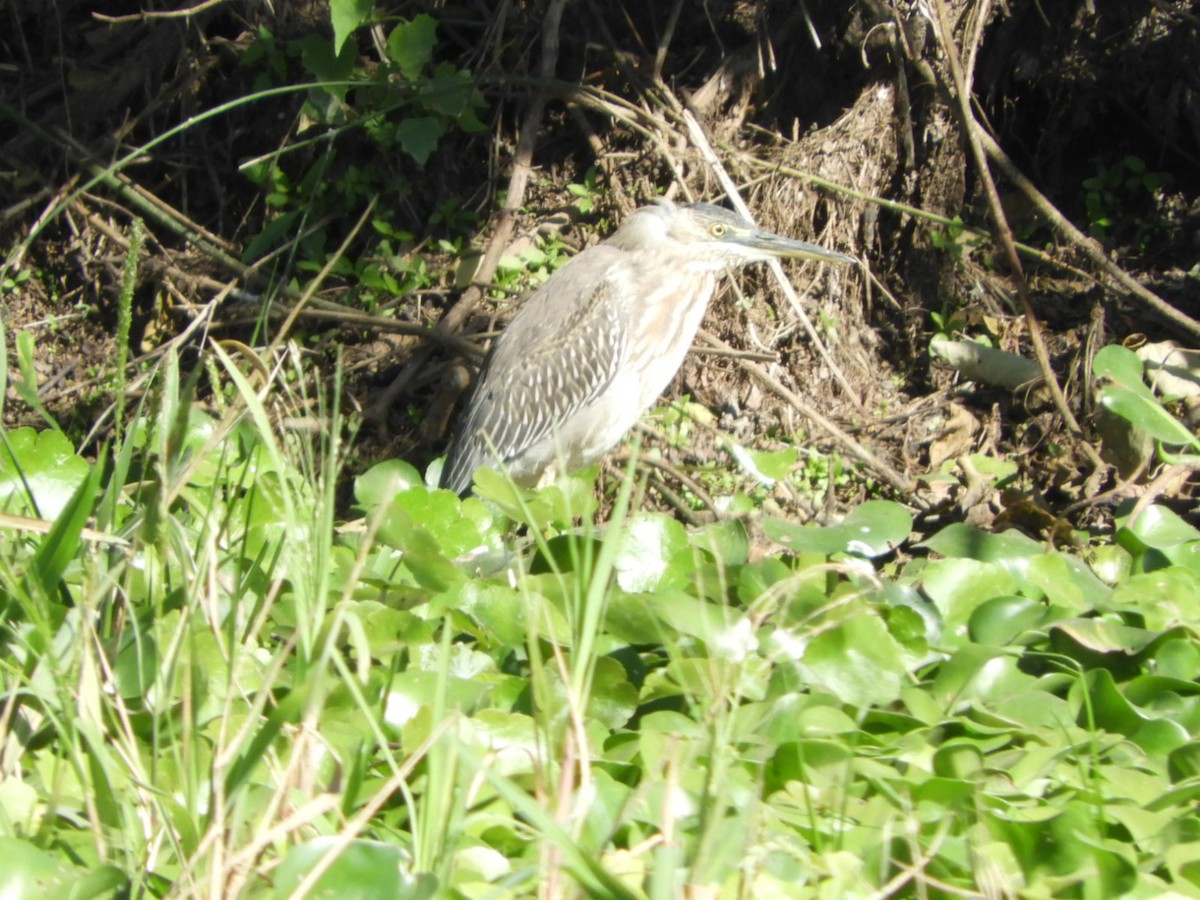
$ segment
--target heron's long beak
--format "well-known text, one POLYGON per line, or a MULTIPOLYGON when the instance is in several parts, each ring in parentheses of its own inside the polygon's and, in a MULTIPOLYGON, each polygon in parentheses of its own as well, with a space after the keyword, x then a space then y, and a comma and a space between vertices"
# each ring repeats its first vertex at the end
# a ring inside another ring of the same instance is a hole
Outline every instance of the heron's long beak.
POLYGON ((808 259, 849 264, 858 264, 854 257, 807 242, 788 238, 770 232, 760 231, 753 231, 739 237, 739 241, 746 246, 769 255, 784 258, 808 259))

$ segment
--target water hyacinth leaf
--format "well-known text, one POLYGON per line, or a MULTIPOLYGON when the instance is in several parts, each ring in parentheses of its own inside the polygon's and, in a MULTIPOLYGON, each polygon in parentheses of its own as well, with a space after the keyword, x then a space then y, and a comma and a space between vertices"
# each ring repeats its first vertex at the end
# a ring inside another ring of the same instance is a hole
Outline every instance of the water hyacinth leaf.
POLYGON ((1007 683, 1013 687, 1012 691, 994 700, 990 707, 994 713, 1026 729, 1046 729, 1059 734, 1075 723, 1076 715, 1073 705, 1066 700, 1044 690, 1031 689, 1022 692, 1023 685, 1018 684, 1024 673, 1008 672, 1007 683))
POLYGON ((1134 734, 1149 718, 1133 706, 1121 692, 1109 670, 1098 668, 1086 673, 1081 685, 1087 690, 1090 702, 1080 708, 1078 724, 1085 727, 1096 727, 1127 736, 1134 734))
POLYGON ((980 644, 998 646, 1005 646, 1015 642, 1043 620, 1046 610, 1046 605, 1028 598, 1012 595, 993 597, 976 608, 969 617, 968 628, 972 640, 980 644))
POLYGON ((1200 573, 1188 568, 1174 566, 1132 576, 1114 589, 1109 605, 1113 609, 1134 612, 1142 618, 1146 627, 1153 631, 1160 631, 1200 619, 1200 573))
POLYGON ((932 758, 933 770, 939 777, 949 779, 968 779, 979 774, 985 766, 985 756, 978 743, 967 738, 955 738, 944 743, 935 750, 932 758))
POLYGON ((717 561, 726 566, 742 565, 747 562, 749 553, 749 540, 745 525, 741 519, 733 519, 709 524, 688 533, 688 541, 694 547, 708 553, 717 561))
POLYGON ((665 641, 673 637, 673 630, 648 606, 645 595, 628 593, 621 591, 614 591, 610 598, 605 611, 605 628, 612 637, 633 644, 656 643, 665 641))
MULTIPOLYGON (((930 694, 934 700, 941 704, 943 711, 951 708, 967 691, 967 687, 978 678, 993 682, 997 667, 996 662, 1004 659, 1004 653, 1000 649, 974 644, 968 644, 957 651, 939 667, 930 694)), ((922 710, 921 714, 925 720, 929 720, 931 710, 922 710)), ((913 700, 909 693, 906 702, 913 700)))
POLYGON ((1132 557, 1129 551, 1115 544, 1108 544, 1094 549, 1091 553, 1089 561, 1092 570, 1099 579, 1110 586, 1114 585, 1128 577, 1132 569, 1132 557))
POLYGON ((1163 556, 1172 566, 1183 567, 1200 574, 1200 541, 1192 541, 1163 549, 1161 552, 1163 556))
POLYGON ((1100 401, 1104 408, 1126 420, 1152 437, 1169 445, 1187 445, 1200 450, 1200 442, 1183 423, 1164 408, 1156 399, 1142 396, 1139 392, 1123 387, 1110 385, 1102 389, 1100 401))
POLYGON ((587 704, 587 715, 602 722, 608 729, 616 729, 625 725, 637 709, 638 691, 628 680, 625 668, 616 660, 609 657, 600 657, 596 661, 590 693, 587 704))
POLYGON ((1189 739, 1189 733, 1181 724, 1171 719, 1162 717, 1149 719, 1129 737, 1131 741, 1147 753, 1159 757, 1170 754, 1187 743, 1189 739))
POLYGON ((417 523, 409 513, 393 503, 378 531, 379 540, 386 545, 401 551, 403 563, 422 587, 441 592, 461 583, 466 578, 444 553, 438 539, 421 525, 417 523))
POLYGON ((865 502, 851 511, 841 523, 829 526, 800 526, 786 520, 768 517, 763 519, 763 530, 768 537, 795 552, 808 552, 827 556, 842 552, 873 558, 890 552, 909 536, 912 526, 912 517, 904 507, 894 502, 878 500, 865 502))
POLYGON ((0 837, 0 858, 5 862, 0 868, 0 897, 16 900, 38 900, 70 880, 72 870, 57 858, 25 840, 12 837, 0 837))
MULTIPOLYGON (((1068 639, 1071 643, 1093 653, 1133 655, 1139 653, 1161 635, 1157 632, 1091 617, 1081 617, 1055 622, 1051 630, 1054 635, 1068 639)), ((1067 644, 1061 648, 1070 655, 1075 656, 1067 644)))
POLYGON ((38 433, 32 428, 24 427, 4 433, 0 445, 0 501, 8 513, 36 516, 49 520, 57 519, 91 471, 88 463, 76 454, 73 446, 61 431, 49 430, 38 433))
MULTIPOLYGON (((1199 691, 1200 685, 1197 681, 1200 677, 1200 649, 1193 640, 1180 638, 1163 641, 1155 650, 1154 659, 1157 676, 1144 676, 1148 678, 1154 677, 1165 678, 1185 684, 1194 684, 1199 691)), ((1182 691, 1182 687, 1170 689, 1182 691)))
POLYGON ((1027 583, 1039 589, 1051 606, 1082 612, 1102 605, 1112 593, 1111 589, 1096 577, 1090 568, 1078 558, 1057 552, 1030 558, 1024 574, 1027 583))
POLYGON ((813 696, 793 692, 770 701, 768 714, 757 727, 756 731, 776 743, 812 738, 823 738, 851 734, 859 729, 859 724, 839 706, 832 705, 826 695, 813 696))
POLYGON ((906 673, 901 649, 878 618, 869 614, 842 622, 836 627, 819 634, 809 642, 800 665, 813 687, 823 688, 844 702, 860 708, 872 705, 885 705, 897 699, 905 682, 906 673))
POLYGON ((527 612, 528 602, 518 590, 507 585, 490 584, 474 579, 463 584, 456 597, 456 607, 480 623, 489 635, 502 646, 519 647, 524 643, 528 635, 527 612))
POLYGON ((416 468, 403 460, 393 459, 375 465, 354 480, 354 496, 359 507, 368 511, 392 500, 397 493, 404 492, 424 482, 416 468))
POLYGON ((693 637, 712 647, 718 644, 723 636, 740 621, 745 621, 744 616, 735 609, 702 600, 683 590, 669 590, 645 597, 641 600, 654 612, 658 619, 679 634, 693 637))
POLYGON ((1018 584, 1011 572, 1000 565, 967 558, 951 558, 933 561, 923 571, 921 584, 926 594, 933 602, 941 614, 944 625, 943 637, 955 647, 968 638, 967 626, 976 609, 991 599, 1016 595, 1018 584))
POLYGON ((437 885, 432 876, 416 877, 408 872, 411 861, 407 851, 394 844, 359 839, 345 842, 333 836, 318 838, 292 848, 274 873, 274 896, 280 898, 291 897, 309 872, 328 855, 335 854, 333 862, 323 872, 306 896, 312 898, 343 898, 347 900, 418 900, 434 896, 437 885))
POLYGON ((1159 549, 1166 549, 1187 543, 1200 541, 1200 531, 1183 520, 1179 515, 1164 507, 1157 505, 1149 505, 1131 522, 1128 515, 1117 517, 1118 537, 1133 537, 1144 547, 1159 549))
POLYGON ((688 546, 687 530, 673 518, 655 513, 639 513, 629 519, 621 533, 619 550, 613 564, 617 574, 617 584, 632 594, 656 590, 662 586, 673 559, 688 546))
POLYGON ((928 540, 919 545, 948 558, 966 558, 986 562, 997 562, 1009 568, 1024 570, 1024 561, 1043 554, 1045 550, 1041 544, 1018 531, 1012 530, 994 534, 964 523, 954 523, 941 530, 928 540))
POLYGON ((920 640, 930 643, 940 640, 944 623, 939 609, 912 585, 887 580, 873 593, 873 597, 891 609, 887 617, 889 631, 913 651, 918 650, 912 642, 920 640))
POLYGON ((855 757, 852 751, 844 741, 808 739, 780 743, 767 768, 765 789, 767 793, 786 789, 788 784, 795 783, 807 785, 835 783, 840 771, 855 757))
POLYGON ((384 718, 395 729, 411 720, 421 708, 442 704, 449 708, 466 712, 471 710, 487 692, 488 686, 481 682, 462 677, 443 678, 439 673, 431 671, 410 671, 397 674, 388 685, 385 703, 384 718))
POLYGON ((1200 741, 1190 741, 1171 751, 1168 757, 1168 772, 1173 782, 1192 780, 1200 777, 1200 741))

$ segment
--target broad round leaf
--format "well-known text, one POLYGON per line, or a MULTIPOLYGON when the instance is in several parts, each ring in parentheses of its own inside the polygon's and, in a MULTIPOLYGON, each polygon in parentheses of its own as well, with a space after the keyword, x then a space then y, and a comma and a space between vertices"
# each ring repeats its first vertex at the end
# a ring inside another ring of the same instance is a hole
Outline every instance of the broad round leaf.
POLYGON ((409 463, 397 459, 393 459, 375 465, 354 480, 354 497, 360 507, 370 510, 382 504, 390 502, 396 494, 424 484, 419 472, 409 463))
POLYGON ((9 513, 35 515, 51 521, 58 517, 89 473, 88 463, 76 454, 69 440, 59 431, 49 430, 39 433, 27 426, 6 433, 4 441, 0 442, 0 502, 9 513))
POLYGON ((620 550, 614 563, 618 583, 623 590, 633 593, 653 591, 661 585, 673 558, 689 546, 686 531, 676 519, 660 514, 640 514, 632 517, 620 534, 620 550))
POLYGON ((828 556, 841 551, 869 558, 885 555, 908 537, 913 524, 911 515, 899 504, 889 501, 868 501, 850 511, 842 522, 831 526, 800 526, 785 520, 767 517, 763 519, 763 530, 768 537, 796 552, 810 552, 828 556))
POLYGON ((1137 518, 1130 523, 1127 516, 1118 518, 1117 523, 1119 529, 1118 538, 1122 537, 1122 532, 1137 539, 1143 546, 1158 549, 1167 549, 1186 543, 1200 540, 1200 531, 1186 522, 1173 511, 1157 505, 1150 505, 1141 511, 1137 518))
MULTIPOLYGON (((333 862, 316 881, 316 886, 305 896, 319 900, 414 900, 432 896, 431 885, 428 880, 415 878, 406 871, 410 863, 408 853, 399 846, 375 841, 351 840, 340 852, 333 862)), ((340 843, 336 837, 321 837, 291 849, 276 871, 274 895, 279 898, 290 897, 311 869, 340 843)))

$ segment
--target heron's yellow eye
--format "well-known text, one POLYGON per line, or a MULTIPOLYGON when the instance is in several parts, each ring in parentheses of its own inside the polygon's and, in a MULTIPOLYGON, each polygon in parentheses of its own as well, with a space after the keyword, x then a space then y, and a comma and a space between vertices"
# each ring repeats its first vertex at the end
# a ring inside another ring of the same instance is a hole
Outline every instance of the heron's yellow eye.
POLYGON ((720 223, 716 223, 710 226, 709 231, 712 236, 717 238, 721 238, 725 236, 728 230, 726 225, 720 223))

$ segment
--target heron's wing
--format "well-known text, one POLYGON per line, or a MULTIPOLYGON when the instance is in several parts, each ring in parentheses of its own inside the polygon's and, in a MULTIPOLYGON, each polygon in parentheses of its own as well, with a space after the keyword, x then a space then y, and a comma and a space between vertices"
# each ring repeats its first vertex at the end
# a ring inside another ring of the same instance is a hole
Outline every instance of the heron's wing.
POLYGON ((622 286, 608 273, 597 282, 585 283, 582 270, 570 271, 570 263, 528 299, 505 331, 497 338, 481 370, 466 411, 449 447, 441 484, 461 494, 469 489, 475 469, 485 464, 515 460, 601 394, 612 381, 625 356, 625 335, 616 292, 622 286))

